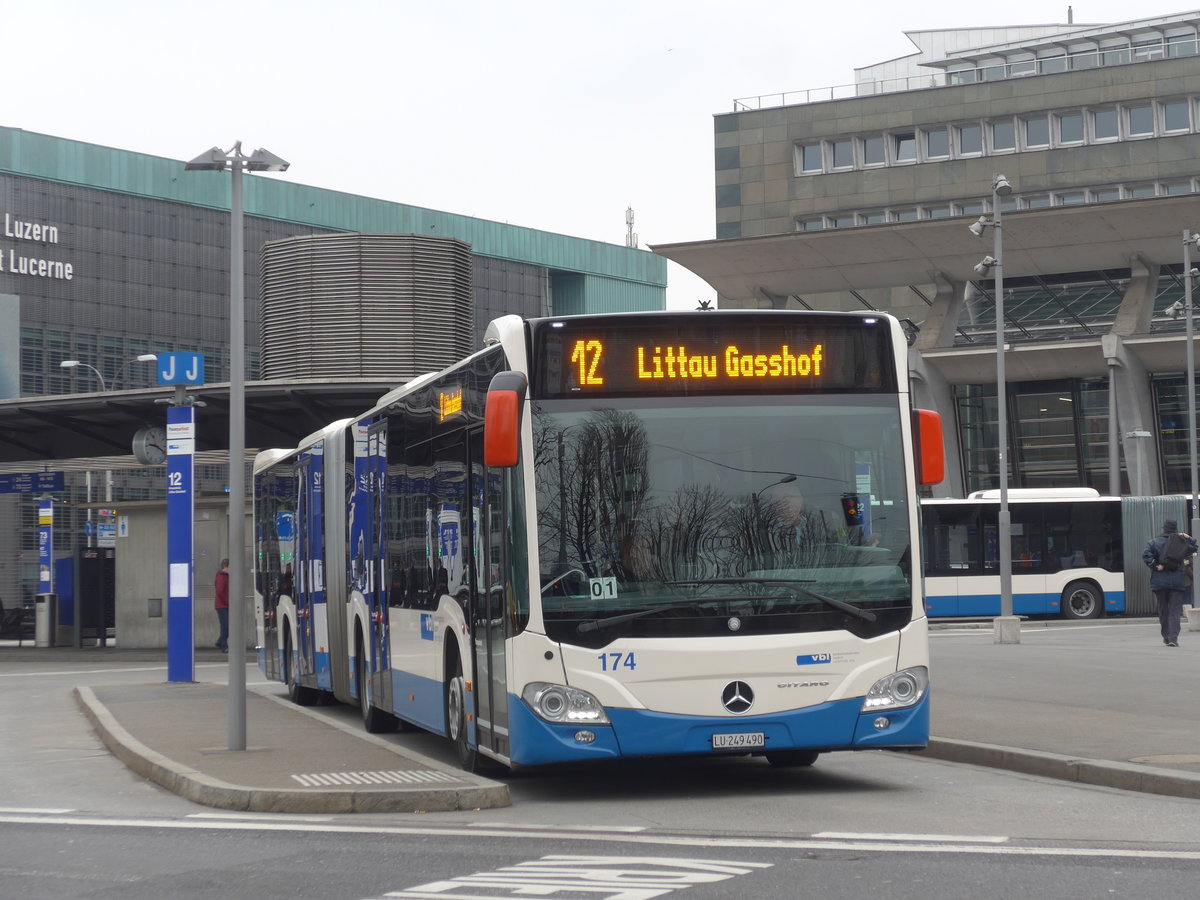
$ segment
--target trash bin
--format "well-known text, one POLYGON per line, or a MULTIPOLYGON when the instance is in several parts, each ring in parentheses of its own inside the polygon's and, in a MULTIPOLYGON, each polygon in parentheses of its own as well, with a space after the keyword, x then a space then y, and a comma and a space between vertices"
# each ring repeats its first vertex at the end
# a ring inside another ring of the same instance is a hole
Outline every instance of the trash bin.
POLYGON ((54 646, 57 629, 58 596, 53 593, 42 593, 36 595, 35 606, 35 648, 49 648, 54 646))

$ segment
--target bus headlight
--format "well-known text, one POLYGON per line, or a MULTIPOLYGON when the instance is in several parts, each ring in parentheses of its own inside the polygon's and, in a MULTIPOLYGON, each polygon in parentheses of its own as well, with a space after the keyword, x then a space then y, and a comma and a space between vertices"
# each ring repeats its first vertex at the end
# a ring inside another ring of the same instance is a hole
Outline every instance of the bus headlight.
POLYGON ((924 696, 928 687, 928 669, 922 666, 902 670, 889 675, 875 683, 865 696, 861 709, 863 713, 894 709, 898 709, 916 705, 924 696))
POLYGON ((522 693, 522 698, 539 717, 549 722, 574 724, 579 723, 608 724, 609 720, 600 702, 590 693, 567 686, 538 682, 527 684, 522 693))

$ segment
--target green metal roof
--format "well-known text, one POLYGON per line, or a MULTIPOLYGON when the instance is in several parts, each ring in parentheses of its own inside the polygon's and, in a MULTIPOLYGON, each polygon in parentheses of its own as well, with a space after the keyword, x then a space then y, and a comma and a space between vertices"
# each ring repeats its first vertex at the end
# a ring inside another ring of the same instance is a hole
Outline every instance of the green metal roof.
MULTIPOLYGON (((244 181, 245 214, 323 228, 355 232, 433 234, 467 240, 476 254, 643 284, 663 290, 658 303, 665 303, 666 259, 648 251, 329 190, 278 179, 247 176, 244 181)), ((52 181, 218 209, 230 208, 230 176, 225 173, 200 171, 184 174, 184 162, 0 126, 0 171, 52 181)))

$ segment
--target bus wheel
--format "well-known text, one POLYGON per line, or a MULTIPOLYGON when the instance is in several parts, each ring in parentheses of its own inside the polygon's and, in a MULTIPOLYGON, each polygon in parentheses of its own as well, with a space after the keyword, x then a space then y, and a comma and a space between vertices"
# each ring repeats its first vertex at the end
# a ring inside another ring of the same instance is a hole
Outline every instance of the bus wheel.
POLYGON ((769 752, 764 755, 770 765, 778 767, 805 767, 812 766, 820 755, 818 751, 802 750, 769 752))
POLYGON ((1068 619, 1088 619, 1100 617, 1104 607, 1104 600, 1102 592, 1093 584, 1082 581, 1076 581, 1067 585, 1063 592, 1061 600, 1061 616, 1068 619))
POLYGON ((292 650, 290 636, 285 638, 284 662, 288 694, 291 700, 298 705, 307 706, 313 705, 317 698, 316 692, 312 689, 301 685, 299 681, 299 675, 296 662, 292 650))
POLYGON ((460 664, 457 664, 455 674, 446 687, 446 708, 447 736, 454 746, 460 765, 468 771, 475 771, 476 753, 469 745, 467 722, 467 704, 465 686, 460 664))
POLYGON ((370 675, 367 661, 360 645, 359 650, 357 672, 357 688, 364 727, 368 733, 383 733, 397 730, 398 720, 392 715, 372 705, 369 696, 369 687, 370 675))

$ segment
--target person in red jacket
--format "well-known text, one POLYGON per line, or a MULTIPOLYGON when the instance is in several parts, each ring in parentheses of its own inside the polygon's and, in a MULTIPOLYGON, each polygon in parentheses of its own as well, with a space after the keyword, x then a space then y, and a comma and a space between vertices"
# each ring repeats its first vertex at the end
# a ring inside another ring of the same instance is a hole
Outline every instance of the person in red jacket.
POLYGON ((229 558, 221 561, 219 570, 216 575, 214 585, 214 607, 219 620, 220 632, 215 646, 223 652, 228 652, 229 596, 229 558))

